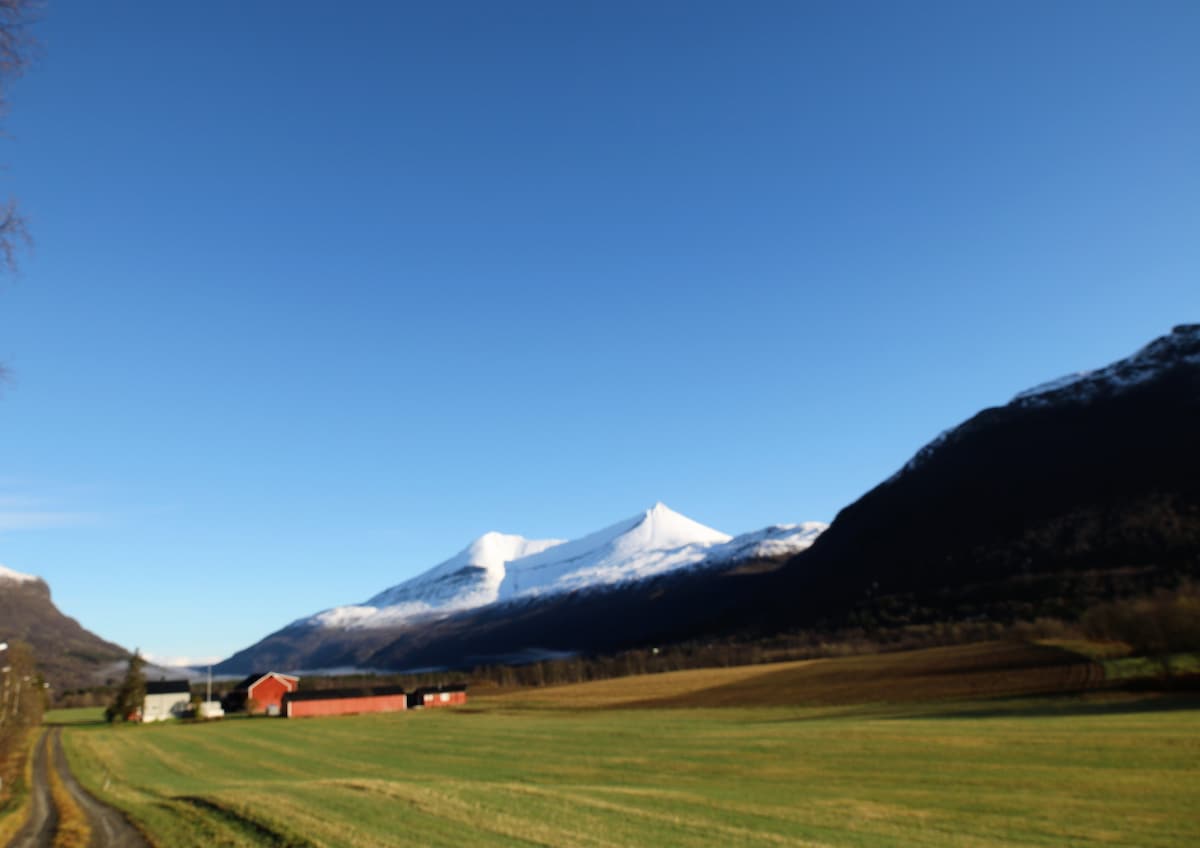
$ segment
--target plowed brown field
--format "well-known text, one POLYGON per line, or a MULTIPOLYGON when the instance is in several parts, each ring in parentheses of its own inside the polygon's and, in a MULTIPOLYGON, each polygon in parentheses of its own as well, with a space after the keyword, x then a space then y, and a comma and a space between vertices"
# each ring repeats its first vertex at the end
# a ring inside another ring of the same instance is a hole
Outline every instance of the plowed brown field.
POLYGON ((574 708, 637 707, 722 707, 867 704, 1073 693, 1095 688, 1104 681, 1102 666, 1062 648, 1031 644, 992 642, 921 650, 719 669, 690 670, 520 691, 495 696, 495 700, 532 705, 574 708))

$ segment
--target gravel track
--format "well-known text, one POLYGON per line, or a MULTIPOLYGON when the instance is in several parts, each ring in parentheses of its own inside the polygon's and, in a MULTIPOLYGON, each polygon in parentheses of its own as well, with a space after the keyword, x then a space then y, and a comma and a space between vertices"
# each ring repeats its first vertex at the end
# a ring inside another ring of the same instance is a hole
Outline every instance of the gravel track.
POLYGON ((51 768, 57 771, 67 791, 74 799, 86 816, 91 832, 89 848, 151 848, 146 840, 119 811, 98 801, 78 783, 71 771, 61 744, 61 728, 54 728, 46 733, 38 744, 33 765, 33 788, 30 817, 25 826, 9 844, 9 848, 51 848, 60 817, 51 797, 48 775, 51 768))

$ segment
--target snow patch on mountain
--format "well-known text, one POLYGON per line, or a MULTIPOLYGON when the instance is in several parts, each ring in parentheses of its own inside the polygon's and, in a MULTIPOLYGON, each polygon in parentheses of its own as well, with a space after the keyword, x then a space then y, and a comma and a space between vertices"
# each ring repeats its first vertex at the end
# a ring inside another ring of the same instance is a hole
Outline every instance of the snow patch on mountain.
POLYGON ((796 554, 810 547, 819 535, 830 526, 823 522, 802 522, 804 523, 774 525, 764 529, 740 535, 724 544, 710 547, 706 559, 709 565, 717 565, 758 558, 773 558, 796 554))
POLYGON ((36 576, 19 572, 1 565, 0 566, 0 580, 6 580, 20 583, 31 582, 37 582, 41 579, 36 576))
POLYGON ((1152 379, 1168 368, 1183 365, 1200 366, 1200 324, 1176 326, 1169 335, 1158 338, 1131 356, 1103 368, 1064 376, 1019 393, 1013 399, 1012 404, 1024 406, 1046 405, 1067 400, 1087 400, 1102 394, 1122 391, 1152 379))

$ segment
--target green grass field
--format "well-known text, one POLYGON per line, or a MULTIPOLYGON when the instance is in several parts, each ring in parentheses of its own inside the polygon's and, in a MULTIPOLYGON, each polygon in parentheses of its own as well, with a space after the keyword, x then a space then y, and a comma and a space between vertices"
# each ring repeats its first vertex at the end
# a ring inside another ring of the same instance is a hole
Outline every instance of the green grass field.
MULTIPOLYGON (((908 701, 805 705, 802 689, 793 687, 795 706, 669 707, 628 706, 596 695, 608 682, 478 700, 458 710, 295 721, 273 719, 136 727, 79 726, 66 728, 64 737, 76 772, 99 796, 125 809, 161 846, 240 845, 388 846, 405 845, 702 846, 1093 845, 1176 846, 1200 843, 1200 710, 1189 700, 1061 697, 908 701)), ((683 674, 674 686, 663 676, 626 679, 623 688, 636 695, 640 685, 659 699, 692 692, 701 704, 709 691, 790 674, 813 680, 813 664, 789 664, 753 674, 744 669, 683 674)))
POLYGON ((47 710, 43 717, 43 724, 53 726, 61 725, 96 724, 106 723, 104 707, 78 707, 47 710))

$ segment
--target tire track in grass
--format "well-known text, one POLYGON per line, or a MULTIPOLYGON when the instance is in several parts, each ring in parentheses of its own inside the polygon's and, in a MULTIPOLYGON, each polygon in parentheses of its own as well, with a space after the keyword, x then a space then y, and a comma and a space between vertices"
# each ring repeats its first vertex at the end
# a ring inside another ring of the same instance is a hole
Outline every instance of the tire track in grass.
POLYGON ((631 805, 602 800, 576 790, 563 789, 517 784, 507 784, 502 788, 515 795, 523 794, 557 798, 571 803, 630 817, 669 825, 673 828, 700 834, 704 838, 711 840, 714 834, 719 834, 727 840, 754 841, 798 848, 830 848, 830 843, 822 842, 720 823, 712 820, 701 821, 694 818, 687 820, 679 814, 654 811, 631 805))
POLYGON ((290 848, 324 848, 329 845, 351 845, 355 848, 392 848, 396 845, 393 813, 390 817, 393 823, 384 839, 378 840, 363 832, 357 817, 339 814, 335 804, 330 804, 329 787, 323 782, 311 781, 305 784, 291 784, 285 793, 242 790, 216 793, 200 799, 181 799, 200 803, 215 811, 220 811, 227 820, 239 819, 243 824, 243 832, 248 825, 268 836, 265 844, 290 848), (320 784, 313 798, 306 798, 306 790, 312 790, 320 784))
POLYGON ((176 796, 174 801, 191 806, 209 818, 216 818, 230 830, 250 839, 253 844, 267 846, 274 848, 317 848, 316 844, 299 835, 285 832, 261 818, 248 813, 245 805, 236 805, 209 797, 191 796, 176 796))
POLYGON ((477 831, 485 832, 524 844, 543 846, 550 848, 624 848, 630 843, 610 841, 597 834, 583 832, 579 829, 564 829, 547 823, 495 810, 485 810, 479 805, 427 786, 376 780, 342 780, 324 782, 325 784, 382 796, 390 800, 403 801, 420 813, 477 831))

